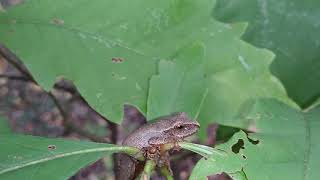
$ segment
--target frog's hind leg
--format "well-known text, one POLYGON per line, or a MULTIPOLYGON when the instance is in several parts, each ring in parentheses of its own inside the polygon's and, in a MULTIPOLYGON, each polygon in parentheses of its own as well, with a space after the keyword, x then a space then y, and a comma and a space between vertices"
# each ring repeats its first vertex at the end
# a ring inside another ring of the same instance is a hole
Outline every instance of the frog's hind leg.
POLYGON ((138 161, 126 154, 119 153, 121 154, 115 154, 116 161, 118 164, 117 163, 117 168, 115 172, 116 180, 129 180, 134 179, 137 169, 138 161))
POLYGON ((164 174, 168 174, 173 175, 173 174, 170 163, 170 158, 168 157, 170 157, 168 152, 165 152, 165 153, 161 155, 159 161, 158 159, 158 164, 157 164, 160 169, 163 175, 164 174))

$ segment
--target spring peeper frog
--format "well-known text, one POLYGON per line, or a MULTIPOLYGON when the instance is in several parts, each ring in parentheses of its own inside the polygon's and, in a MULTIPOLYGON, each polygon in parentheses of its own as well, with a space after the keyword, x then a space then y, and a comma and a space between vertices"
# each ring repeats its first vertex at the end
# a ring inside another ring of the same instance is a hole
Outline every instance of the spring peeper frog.
POLYGON ((174 113, 170 115, 157 118, 157 119, 153 120, 154 122, 149 123, 139 128, 133 132, 127 137, 124 140, 122 144, 124 145, 131 146, 141 149, 146 149, 153 146, 162 145, 168 143, 174 143, 180 141, 196 132, 200 126, 198 122, 192 120, 188 117, 186 113, 182 112, 177 112, 179 113, 174 113))
MULTIPOLYGON (((167 152, 163 152, 161 148, 164 144, 172 143, 176 144, 177 142, 181 141, 186 137, 190 136, 195 133, 196 133, 200 126, 199 123, 189 118, 185 112, 179 112, 166 116, 160 117, 154 120, 147 124, 142 126, 133 132, 127 137, 124 140, 122 144, 128 146, 132 146, 138 148, 144 152, 147 159, 155 159, 159 167, 169 162, 162 163, 163 156, 167 156, 167 152)), ((128 167, 123 169, 127 170, 121 173, 127 173, 126 178, 123 177, 122 179, 132 179, 134 172, 134 166, 128 159, 122 159, 122 163, 126 163, 128 167)))

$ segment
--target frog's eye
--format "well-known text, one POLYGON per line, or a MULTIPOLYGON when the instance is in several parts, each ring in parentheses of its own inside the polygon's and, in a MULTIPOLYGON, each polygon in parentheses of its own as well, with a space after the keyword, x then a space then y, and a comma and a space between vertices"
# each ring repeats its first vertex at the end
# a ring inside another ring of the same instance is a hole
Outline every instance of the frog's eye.
POLYGON ((179 129, 183 129, 183 125, 178 125, 174 128, 179 129))
POLYGON ((188 126, 181 125, 177 125, 175 128, 179 130, 187 130, 188 128, 188 126))

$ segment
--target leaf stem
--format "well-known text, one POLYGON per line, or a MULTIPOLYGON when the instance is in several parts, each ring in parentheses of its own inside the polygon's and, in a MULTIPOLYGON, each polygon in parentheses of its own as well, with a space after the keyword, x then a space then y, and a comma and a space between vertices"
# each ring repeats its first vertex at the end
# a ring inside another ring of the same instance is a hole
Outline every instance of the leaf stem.
POLYGON ((127 154, 135 158, 136 159, 141 160, 139 161, 144 161, 145 159, 145 158, 140 149, 134 147, 126 146, 119 146, 123 148, 123 150, 121 150, 122 152, 127 154))
POLYGON ((172 172, 169 170, 167 166, 163 166, 162 168, 161 166, 161 171, 162 175, 164 175, 165 176, 167 180, 174 180, 173 175, 172 177, 172 172))
POLYGON ((179 146, 181 146, 181 148, 190 150, 191 151, 201 155, 202 156, 207 158, 213 155, 214 154, 221 156, 225 156, 227 155, 225 151, 219 149, 215 149, 211 147, 199 144, 184 142, 178 142, 179 146))
POLYGON ((156 165, 155 161, 151 160, 147 160, 145 165, 144 168, 143 172, 141 173, 140 180, 147 180, 151 178, 151 175, 153 171, 154 170, 156 165))

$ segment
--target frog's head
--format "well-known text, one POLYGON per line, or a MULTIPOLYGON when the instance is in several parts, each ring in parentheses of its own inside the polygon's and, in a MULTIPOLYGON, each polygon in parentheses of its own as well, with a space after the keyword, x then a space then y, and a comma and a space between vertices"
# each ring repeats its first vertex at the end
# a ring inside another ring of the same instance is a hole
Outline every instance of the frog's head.
POLYGON ((198 122, 191 119, 188 116, 185 112, 178 112, 170 115, 171 118, 170 125, 166 131, 166 133, 170 134, 170 135, 180 139, 182 139, 196 133, 200 126, 198 122))

